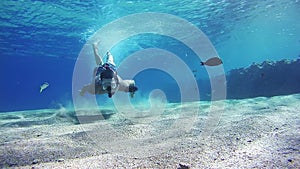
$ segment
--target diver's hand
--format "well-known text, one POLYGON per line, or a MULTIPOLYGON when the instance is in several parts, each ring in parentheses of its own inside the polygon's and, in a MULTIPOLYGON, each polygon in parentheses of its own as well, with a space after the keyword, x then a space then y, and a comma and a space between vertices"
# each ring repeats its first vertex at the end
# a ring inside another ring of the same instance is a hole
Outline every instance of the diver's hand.
POLYGON ((129 90, 131 98, 133 98, 135 93, 135 92, 139 89, 135 86, 130 85, 129 88, 129 90))
POLYGON ((78 91, 81 96, 84 96, 84 92, 85 94, 84 90, 80 90, 78 91))
POLYGON ((129 86, 129 92, 136 92, 138 89, 136 86, 129 86))

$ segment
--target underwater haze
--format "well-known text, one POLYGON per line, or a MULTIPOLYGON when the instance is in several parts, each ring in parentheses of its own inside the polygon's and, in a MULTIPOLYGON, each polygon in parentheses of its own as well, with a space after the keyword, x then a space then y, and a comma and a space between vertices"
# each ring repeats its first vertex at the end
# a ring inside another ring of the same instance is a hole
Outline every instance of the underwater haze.
MULTIPOLYGON (((224 71, 228 76, 230 71, 237 69, 244 70, 254 64, 261 64, 265 61, 271 65, 286 59, 292 61, 294 65, 299 65, 300 45, 300 24, 299 20, 300 12, 300 4, 299 0, 263 1, 254 0, 250 1, 216 0, 198 1, 183 0, 177 1, 87 1, 22 1, 2 0, 0 4, 0 23, 1 86, 0 90, 1 94, 0 107, 0 112, 46 108, 57 108, 61 106, 72 106, 72 79, 74 66, 81 50, 90 37, 105 25, 127 15, 146 12, 166 13, 182 18, 203 31, 214 46, 223 63, 224 71), (40 93, 40 86, 46 82, 50 85, 40 93)), ((110 49, 118 66, 128 56, 134 52, 149 48, 160 48, 172 52, 184 60, 194 74, 196 80, 199 85, 200 100, 209 100, 211 91, 206 68, 200 66, 200 61, 190 49, 176 39, 156 34, 142 34, 128 38, 110 49)), ((137 98, 148 98, 149 93, 155 89, 161 89, 165 94, 169 102, 180 102, 180 92, 173 78, 165 72, 149 69, 139 73, 134 79, 138 87, 137 98)), ((299 71, 294 73, 288 86, 277 93, 275 88, 269 92, 262 93, 266 88, 259 88, 256 95, 255 87, 257 83, 245 83, 242 88, 236 83, 237 77, 227 77, 232 83, 228 84, 228 98, 243 98, 261 96, 269 96, 295 93, 299 92, 299 71), (285 89, 289 90, 291 85, 293 89, 286 93, 285 89), (239 88, 239 92, 235 92, 235 87, 239 88)), ((262 80, 257 78, 269 74, 265 69, 264 72, 256 72, 255 78, 250 80, 258 82, 262 80)), ((289 72, 282 72, 271 76, 271 79, 289 76, 289 72)), ((105 94, 98 99, 104 102, 111 103, 105 94)), ((92 79, 92 72, 90 74, 82 75, 92 79)), ((91 65, 90 70, 96 65, 91 65)), ((271 82, 267 86, 278 81, 271 82)), ((249 79, 245 76, 240 78, 249 79)))

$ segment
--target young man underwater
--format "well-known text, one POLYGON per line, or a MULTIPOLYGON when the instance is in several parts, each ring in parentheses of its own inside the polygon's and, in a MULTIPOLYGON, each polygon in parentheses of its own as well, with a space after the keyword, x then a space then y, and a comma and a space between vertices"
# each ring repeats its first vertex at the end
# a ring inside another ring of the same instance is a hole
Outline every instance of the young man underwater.
POLYGON ((93 79, 91 83, 84 86, 83 87, 80 91, 80 95, 82 96, 86 93, 84 92, 88 92, 91 94, 108 94, 109 99, 110 98, 118 91, 129 92, 132 98, 134 94, 138 89, 135 85, 135 84, 134 80, 123 80, 119 75, 118 77, 116 67, 112 54, 108 51, 106 54, 106 62, 104 63, 101 56, 100 57, 99 52, 97 46, 100 42, 97 42, 93 44, 93 50, 97 66, 94 70, 93 75, 93 79))

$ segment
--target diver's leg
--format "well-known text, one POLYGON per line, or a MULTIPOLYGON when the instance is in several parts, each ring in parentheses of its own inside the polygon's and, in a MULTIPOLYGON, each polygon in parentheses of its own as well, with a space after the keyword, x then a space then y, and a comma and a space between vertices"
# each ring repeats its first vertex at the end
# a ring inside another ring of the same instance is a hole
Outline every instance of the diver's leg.
POLYGON ((106 62, 114 66, 115 66, 114 59, 113 60, 113 55, 108 51, 106 55, 107 55, 107 59, 106 57, 107 61, 106 62))
POLYGON ((99 42, 97 42, 93 44, 93 49, 95 60, 97 65, 102 65, 103 63, 102 57, 99 55, 99 52, 97 46, 99 42))

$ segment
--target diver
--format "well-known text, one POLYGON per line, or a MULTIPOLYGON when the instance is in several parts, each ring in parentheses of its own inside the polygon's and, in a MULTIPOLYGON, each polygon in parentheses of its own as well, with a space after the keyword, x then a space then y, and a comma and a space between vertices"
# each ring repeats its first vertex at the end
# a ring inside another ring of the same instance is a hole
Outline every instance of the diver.
POLYGON ((108 51, 106 54, 106 62, 104 63, 101 56, 100 57, 99 52, 97 46, 100 42, 97 42, 93 44, 93 50, 95 58, 95 61, 98 66, 94 69, 92 82, 89 84, 84 86, 80 91, 80 95, 83 96, 85 92, 89 92, 91 94, 105 94, 107 93, 109 98, 111 98, 117 91, 130 92, 131 97, 133 97, 135 92, 139 89, 135 86, 135 84, 134 80, 124 80, 120 78, 117 74, 117 72, 116 68, 112 54, 108 51))

